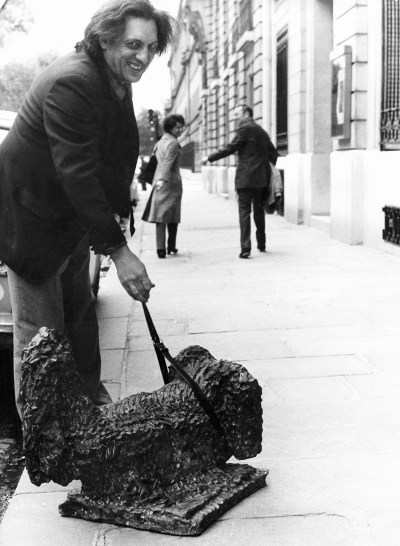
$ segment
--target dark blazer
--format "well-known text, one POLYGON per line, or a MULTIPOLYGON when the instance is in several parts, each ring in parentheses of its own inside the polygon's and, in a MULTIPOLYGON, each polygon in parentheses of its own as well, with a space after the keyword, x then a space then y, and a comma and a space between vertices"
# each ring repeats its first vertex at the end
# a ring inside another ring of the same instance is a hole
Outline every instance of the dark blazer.
POLYGON ((212 162, 238 152, 238 163, 235 178, 235 189, 268 187, 271 175, 270 162, 275 165, 278 157, 277 151, 272 143, 268 134, 263 128, 252 119, 250 118, 240 122, 236 135, 230 144, 215 153, 208 156, 208 161, 212 162))
POLYGON ((138 155, 138 132, 130 94, 121 102, 111 88, 104 62, 94 60, 84 50, 68 54, 49 65, 33 83, 19 111, 13 126, 0 146, 0 258, 15 272, 30 282, 40 282, 52 275, 69 256, 88 230, 94 251, 98 253, 124 242, 125 238, 114 215, 129 216, 130 205, 129 188, 132 181, 138 155))

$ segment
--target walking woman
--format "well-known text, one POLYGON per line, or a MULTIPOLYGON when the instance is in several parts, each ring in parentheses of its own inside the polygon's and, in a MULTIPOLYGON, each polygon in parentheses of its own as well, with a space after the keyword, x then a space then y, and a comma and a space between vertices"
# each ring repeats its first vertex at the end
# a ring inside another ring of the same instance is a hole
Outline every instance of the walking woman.
POLYGON ((169 114, 163 121, 164 134, 156 145, 154 150, 157 160, 157 167, 153 179, 152 192, 150 196, 150 206, 145 209, 143 220, 156 224, 156 240, 158 258, 165 258, 166 254, 177 253, 176 242, 178 224, 181 216, 182 181, 179 169, 180 163, 180 146, 177 139, 185 129, 185 119, 180 114, 169 114), (166 246, 166 233, 168 229, 168 238, 166 246))

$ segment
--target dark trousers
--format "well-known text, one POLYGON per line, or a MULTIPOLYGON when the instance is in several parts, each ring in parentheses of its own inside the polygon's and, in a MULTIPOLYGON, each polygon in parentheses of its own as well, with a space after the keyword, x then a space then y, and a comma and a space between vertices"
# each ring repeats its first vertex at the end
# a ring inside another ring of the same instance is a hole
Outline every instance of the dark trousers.
POLYGON ((167 224, 163 223, 156 223, 156 245, 158 250, 166 250, 166 229, 167 227, 168 235, 167 248, 170 252, 176 250, 176 243, 178 224, 176 223, 171 223, 167 224))
POLYGON ((256 228, 256 237, 258 249, 265 250, 266 243, 265 226, 265 216, 264 203, 267 196, 267 188, 246 188, 246 189, 237 189, 238 198, 240 233, 240 239, 241 249, 251 250, 251 209, 253 205, 253 217, 256 228))

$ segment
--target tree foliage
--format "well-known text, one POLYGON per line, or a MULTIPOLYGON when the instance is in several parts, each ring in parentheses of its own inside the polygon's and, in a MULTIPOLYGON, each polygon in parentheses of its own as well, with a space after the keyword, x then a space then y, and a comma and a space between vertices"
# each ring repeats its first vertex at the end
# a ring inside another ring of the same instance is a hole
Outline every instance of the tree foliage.
POLYGON ((0 47, 3 47, 6 39, 12 32, 28 32, 34 21, 31 11, 26 5, 24 0, 6 0, 3 2, 0 0, 0 47))
MULTIPOLYGON (((148 115, 148 110, 142 108, 137 115, 137 123, 139 132, 140 140, 140 147, 139 154, 145 156, 151 155, 153 149, 155 144, 160 136, 160 127, 159 127, 156 135, 156 131, 151 131, 148 115)), ((161 115, 159 112, 155 111, 158 117, 159 121, 161 121, 161 115)))
POLYGON ((29 88, 36 77, 44 68, 57 58, 58 54, 52 50, 35 58, 24 61, 12 61, 0 68, 0 110, 6 110, 17 111, 19 108, 29 88))

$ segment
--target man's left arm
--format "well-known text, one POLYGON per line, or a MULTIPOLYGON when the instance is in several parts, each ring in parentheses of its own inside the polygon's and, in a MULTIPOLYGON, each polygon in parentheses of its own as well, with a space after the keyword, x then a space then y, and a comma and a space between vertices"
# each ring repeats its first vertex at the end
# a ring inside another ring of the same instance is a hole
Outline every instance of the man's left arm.
POLYGON ((225 147, 210 155, 203 158, 203 163, 207 162, 213 162, 233 154, 238 151, 245 146, 248 140, 247 133, 245 127, 239 126, 236 134, 233 140, 225 147))

